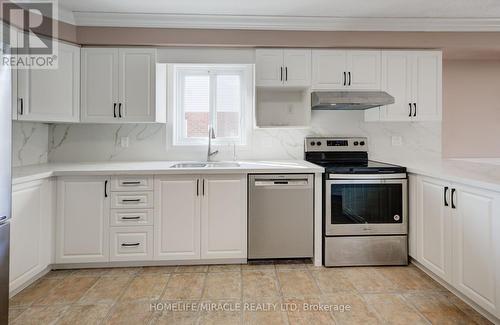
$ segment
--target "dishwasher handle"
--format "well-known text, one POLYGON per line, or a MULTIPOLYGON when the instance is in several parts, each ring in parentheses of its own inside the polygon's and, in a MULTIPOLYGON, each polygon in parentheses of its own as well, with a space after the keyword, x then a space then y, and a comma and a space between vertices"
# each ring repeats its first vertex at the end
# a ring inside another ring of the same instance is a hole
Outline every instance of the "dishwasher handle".
POLYGON ((268 187, 277 186, 306 186, 310 183, 308 179, 281 179, 271 180, 267 179, 269 180, 255 180, 255 186, 258 187, 264 186, 268 187))

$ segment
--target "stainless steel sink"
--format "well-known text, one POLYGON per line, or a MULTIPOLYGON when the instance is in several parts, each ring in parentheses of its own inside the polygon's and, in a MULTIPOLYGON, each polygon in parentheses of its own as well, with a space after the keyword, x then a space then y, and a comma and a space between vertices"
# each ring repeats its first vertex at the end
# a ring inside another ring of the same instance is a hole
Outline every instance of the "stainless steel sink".
POLYGON ((236 162, 187 162, 183 163, 178 163, 171 166, 170 168, 223 168, 240 167, 240 164, 236 162))

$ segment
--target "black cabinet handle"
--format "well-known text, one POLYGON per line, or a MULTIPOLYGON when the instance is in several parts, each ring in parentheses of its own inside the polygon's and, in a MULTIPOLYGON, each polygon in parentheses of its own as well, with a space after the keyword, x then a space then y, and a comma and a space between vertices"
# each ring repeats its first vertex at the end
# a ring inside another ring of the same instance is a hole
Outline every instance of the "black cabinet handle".
POLYGON ((104 197, 106 198, 108 197, 107 188, 108 180, 105 180, 104 187, 104 197))
POLYGON ((351 86, 351 72, 348 72, 348 86, 351 86))
POLYGON ((454 187, 451 191, 451 205, 452 209, 456 209, 456 206, 454 198, 456 190, 454 187))
POLYGON ((125 181, 121 183, 123 184, 121 185, 140 185, 140 181, 125 181))
POLYGON ((288 79, 288 69, 289 68, 285 67, 285 81, 289 80, 288 79))
POLYGON ((344 77, 343 81, 343 85, 346 86, 346 79, 347 81, 346 76, 346 72, 343 72, 343 77, 344 77))
POLYGON ((280 67, 280 81, 283 81, 283 67, 280 67))
POLYGON ((122 118, 122 103, 119 103, 118 107, 119 105, 118 112, 119 114, 119 118, 122 118))
POLYGON ((116 105, 118 104, 114 103, 113 104, 113 115, 115 119, 117 117, 116 110, 116 105))
POLYGON ((139 202, 142 200, 140 199, 123 199, 120 201, 125 202, 139 202))
POLYGON ((196 191, 196 195, 199 196, 199 179, 197 179, 196 191))
POLYGON ((411 117, 412 115, 412 105, 413 104, 409 103, 409 115, 407 116, 411 117))
POLYGON ((141 244, 139 243, 129 243, 131 244, 127 243, 122 243, 121 246, 126 247, 133 247, 138 246, 141 244))
POLYGON ((413 103, 414 107, 414 112, 413 116, 415 117, 417 114, 417 104, 415 103, 413 103))
POLYGON ((120 219, 125 220, 136 220, 140 219, 140 216, 128 217, 125 216, 120 219))
POLYGON ((205 179, 203 179, 202 182, 202 195, 205 196, 205 179))
POLYGON ((24 111, 23 98, 20 98, 20 115, 23 115, 24 113, 24 111))
POLYGON ((447 193, 449 189, 449 187, 444 187, 444 206, 447 206, 445 207, 449 206, 447 199, 447 193))

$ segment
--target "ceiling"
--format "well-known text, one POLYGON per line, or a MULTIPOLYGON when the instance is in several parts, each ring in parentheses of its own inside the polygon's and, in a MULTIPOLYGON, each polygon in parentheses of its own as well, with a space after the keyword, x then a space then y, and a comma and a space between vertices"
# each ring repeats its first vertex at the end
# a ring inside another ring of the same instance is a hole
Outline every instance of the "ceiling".
POLYGON ((500 0, 347 0, 190 0, 60 0, 59 4, 62 10, 72 14, 77 25, 137 26, 180 27, 189 28, 190 23, 196 28, 222 28, 293 29, 294 23, 297 29, 334 30, 338 28, 342 30, 368 30, 373 29, 384 30, 384 22, 390 22, 395 26, 389 26, 388 30, 397 30, 398 26, 403 30, 424 30, 435 28, 449 28, 450 23, 455 28, 466 28, 486 30, 492 26, 500 30, 500 0), (377 23, 369 25, 373 20, 377 23))

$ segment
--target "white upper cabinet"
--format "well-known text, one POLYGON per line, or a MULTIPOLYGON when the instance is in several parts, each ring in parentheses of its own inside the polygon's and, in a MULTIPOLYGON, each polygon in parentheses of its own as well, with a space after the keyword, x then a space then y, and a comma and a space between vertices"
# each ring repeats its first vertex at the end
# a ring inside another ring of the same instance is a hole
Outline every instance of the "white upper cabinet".
POLYGON ((256 49, 256 85, 259 87, 296 87, 305 88, 310 87, 311 81, 311 50, 307 49, 256 49))
POLYGON ((381 64, 380 59, 381 51, 377 50, 368 50, 364 51, 358 50, 312 50, 312 88, 319 90, 379 90, 380 86, 381 64))
POLYGON ((165 102, 158 99, 162 96, 166 96, 166 89, 156 89, 157 83, 165 85, 166 79, 165 69, 156 69, 156 49, 146 48, 83 48, 82 53, 82 122, 97 123, 155 122, 166 122, 166 107, 159 105, 165 102))
POLYGON ((387 92, 395 98, 395 103, 381 108, 380 120, 388 121, 426 121, 441 120, 442 104, 442 55, 440 51, 382 51, 382 90, 387 92))
POLYGON ((80 113, 80 47, 60 42, 58 43, 57 64, 57 68, 51 69, 17 69, 17 115, 17 119, 25 121, 56 122, 78 122, 80 113))

